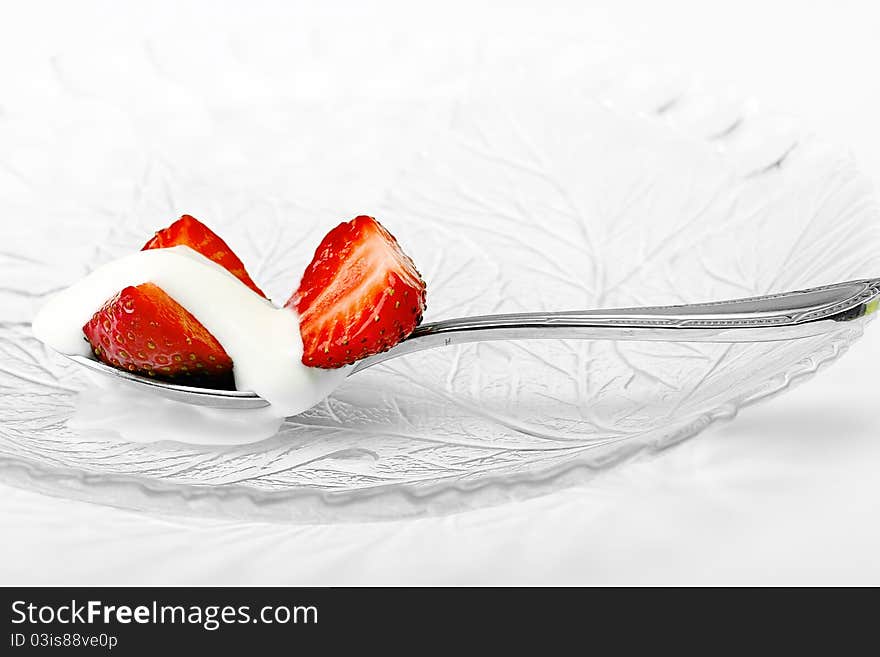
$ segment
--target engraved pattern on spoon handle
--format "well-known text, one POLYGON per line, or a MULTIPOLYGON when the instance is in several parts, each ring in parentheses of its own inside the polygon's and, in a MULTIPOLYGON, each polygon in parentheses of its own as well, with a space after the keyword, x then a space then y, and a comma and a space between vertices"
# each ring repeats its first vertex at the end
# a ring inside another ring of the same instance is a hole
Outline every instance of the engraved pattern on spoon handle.
POLYGON ((864 279, 798 291, 733 300, 694 304, 600 310, 523 313, 480 316, 440 321, 420 326, 405 340, 388 351, 365 359, 356 364, 352 373, 400 356, 442 346, 494 340, 541 339, 579 339, 705 342, 750 342, 789 340, 820 334, 834 327, 832 323, 855 319, 874 310, 871 305, 880 295, 880 279, 864 279))

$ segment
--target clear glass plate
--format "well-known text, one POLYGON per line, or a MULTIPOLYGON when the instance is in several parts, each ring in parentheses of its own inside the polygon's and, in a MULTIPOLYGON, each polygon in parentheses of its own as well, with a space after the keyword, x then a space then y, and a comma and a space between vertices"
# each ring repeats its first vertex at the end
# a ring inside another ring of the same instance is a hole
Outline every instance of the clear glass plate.
POLYGON ((77 433, 66 425, 85 380, 78 368, 40 346, 30 335, 29 320, 48 294, 115 256, 140 247, 152 231, 186 211, 209 222, 235 247, 260 285, 279 301, 287 298, 320 238, 330 225, 359 213, 377 214, 414 257, 430 287, 427 321, 470 314, 679 303, 756 295, 879 274, 878 210, 869 185, 846 154, 823 143, 790 119, 760 112, 753 104, 673 76, 602 65, 570 66, 547 77, 533 57, 516 66, 441 68, 425 78, 412 74, 407 94, 389 94, 339 63, 310 61, 297 86, 289 69, 260 68, 260 75, 246 75, 261 53, 237 53, 223 78, 206 78, 192 61, 168 74, 161 57, 173 58, 167 44, 157 50, 119 54, 124 61, 78 64, 76 56, 56 62, 59 89, 44 114, 7 112, 0 184, 3 284, 0 293, 0 480, 46 492, 130 508, 302 522, 374 519, 445 512, 532 495, 574 482, 638 453, 667 447, 811 374, 841 354, 861 333, 864 320, 846 323, 826 335, 796 341, 737 345, 550 341, 470 345, 414 355, 351 377, 327 402, 286 422, 276 437, 244 447, 208 447, 166 442, 137 444, 77 433), (346 94, 326 93, 327 70, 361 84, 346 94), (125 95, 130 70, 142 71, 125 95))

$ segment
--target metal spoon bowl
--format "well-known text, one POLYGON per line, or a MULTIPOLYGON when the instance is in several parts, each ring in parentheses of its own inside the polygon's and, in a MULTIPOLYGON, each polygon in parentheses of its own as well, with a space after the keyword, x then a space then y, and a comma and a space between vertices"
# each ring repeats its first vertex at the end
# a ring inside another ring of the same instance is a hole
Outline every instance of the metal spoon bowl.
MULTIPOLYGON (((880 279, 865 279, 839 283, 816 288, 748 298, 694 304, 598 310, 522 313, 479 316, 447 320, 421 325, 406 339, 389 350, 358 362, 350 371, 351 376, 376 364, 423 350, 472 342, 506 340, 559 339, 735 343, 792 340, 821 334, 833 329, 841 322, 854 320, 874 312, 880 298, 880 279)), ((251 409, 267 406, 268 402, 251 391, 207 389, 167 383, 114 368, 92 358, 77 355, 67 356, 75 362, 95 372, 112 377, 121 385, 136 386, 145 391, 170 399, 191 404, 230 409, 251 409)))

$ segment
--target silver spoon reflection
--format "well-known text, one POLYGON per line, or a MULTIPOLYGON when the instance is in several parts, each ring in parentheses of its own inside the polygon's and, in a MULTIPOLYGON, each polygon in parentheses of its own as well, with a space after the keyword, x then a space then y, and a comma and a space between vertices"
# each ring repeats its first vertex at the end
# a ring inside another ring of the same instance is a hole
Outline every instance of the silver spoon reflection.
MULTIPOLYGON (((350 376, 377 364, 426 349, 476 342, 506 340, 562 339, 733 343, 793 340, 825 333, 845 321, 851 321, 875 312, 880 296, 880 279, 864 279, 810 289, 741 299, 682 305, 596 310, 521 313, 468 317, 423 324, 406 339, 391 349, 358 362, 351 369, 350 376)), ((268 402, 250 391, 205 389, 167 383, 114 368, 92 358, 75 355, 68 358, 91 370, 115 378, 120 385, 136 386, 169 399, 197 405, 234 409, 267 407, 268 402)))

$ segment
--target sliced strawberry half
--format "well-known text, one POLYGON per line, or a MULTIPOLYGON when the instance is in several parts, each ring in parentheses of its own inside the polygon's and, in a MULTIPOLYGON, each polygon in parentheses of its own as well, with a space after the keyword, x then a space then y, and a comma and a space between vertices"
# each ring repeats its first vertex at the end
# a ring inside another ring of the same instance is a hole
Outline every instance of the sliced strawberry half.
POLYGON ((103 305, 82 329, 98 358, 104 362, 118 368, 149 375, 182 384, 229 388, 233 385, 232 370, 233 362, 218 341, 195 317, 152 282, 126 287, 103 305))
MULTIPOLYGON (((104 362, 118 368, 188 385, 202 385, 215 388, 233 387, 232 361, 221 345, 195 317, 155 284, 145 283, 134 287, 127 287, 106 302, 82 329, 97 357, 104 362)), ((250 277, 241 261, 223 240, 206 226, 190 215, 184 215, 168 227, 157 232, 144 246, 145 250, 185 245, 224 267, 256 293, 266 297, 250 277)))
POLYGON ((299 312, 304 351, 302 361, 305 365, 323 368, 337 368, 388 349, 407 337, 421 321, 425 307, 426 287, 412 260, 404 253, 393 236, 371 216, 359 216, 354 219, 340 224, 329 232, 318 247, 312 261, 305 271, 298 289, 286 304, 299 312))
POLYGON ((254 282, 247 272, 242 262, 231 249, 224 240, 197 219, 189 215, 184 215, 168 227, 157 232, 144 246, 142 250, 171 247, 181 245, 187 246, 213 261, 221 265, 255 292, 261 296, 266 296, 254 282))

